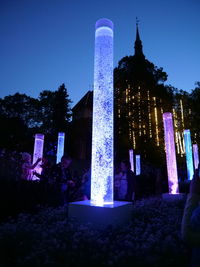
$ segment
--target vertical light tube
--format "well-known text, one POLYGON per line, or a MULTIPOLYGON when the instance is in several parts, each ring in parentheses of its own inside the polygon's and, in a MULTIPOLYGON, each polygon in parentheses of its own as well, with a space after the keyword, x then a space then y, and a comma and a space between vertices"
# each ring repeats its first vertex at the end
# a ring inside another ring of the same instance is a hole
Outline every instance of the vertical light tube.
POLYGON ((192 147, 190 131, 191 130, 187 129, 185 130, 184 131, 184 142, 185 144, 186 158, 187 172, 188 180, 192 180, 193 178, 194 173, 193 160, 193 156, 192 147))
POLYGON ((140 155, 136 155, 136 175, 140 175, 141 173, 141 163, 140 158, 141 160, 140 155))
POLYGON ((91 201, 94 205, 101 206, 105 204, 113 204, 113 22, 107 19, 101 19, 96 22, 95 41, 94 75, 94 84, 93 107, 92 153, 91 174, 91 201))
MULTIPOLYGON (((42 158, 43 156, 44 139, 44 135, 42 134, 36 134, 35 137, 34 147, 33 158, 33 165, 37 160, 38 158, 42 158)), ((39 174, 41 174, 42 168, 40 166, 41 163, 40 163, 34 168, 34 172, 35 171, 39 174)), ((32 178, 33 180, 38 179, 37 176, 34 175, 32 178)))
POLYGON ((129 152, 129 160, 131 165, 131 169, 134 173, 134 156, 133 149, 130 149, 129 152))
POLYGON ((176 155, 174 138, 174 134, 173 123, 172 114, 168 112, 164 113, 163 112, 164 131, 165 141, 166 155, 167 167, 168 177, 168 181, 169 193, 171 194, 175 194, 179 193, 178 182, 177 168, 176 155))
POLYGON ((194 164, 195 170, 198 169, 199 162, 199 158, 198 145, 197 144, 193 144, 193 152, 194 164))
POLYGON ((64 154, 64 146, 65 138, 65 134, 64 132, 60 132, 58 133, 58 137, 57 152, 57 156, 56 163, 59 163, 60 162, 62 157, 64 154))

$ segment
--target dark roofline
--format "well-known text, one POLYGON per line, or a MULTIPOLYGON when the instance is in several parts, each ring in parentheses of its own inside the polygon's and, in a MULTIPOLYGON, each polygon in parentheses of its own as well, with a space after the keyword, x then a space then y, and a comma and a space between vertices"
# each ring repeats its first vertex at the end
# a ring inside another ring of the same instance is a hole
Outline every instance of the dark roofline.
POLYGON ((75 110, 82 106, 87 106, 91 100, 91 99, 93 95, 93 91, 91 91, 89 90, 79 101, 72 109, 73 112, 75 110))

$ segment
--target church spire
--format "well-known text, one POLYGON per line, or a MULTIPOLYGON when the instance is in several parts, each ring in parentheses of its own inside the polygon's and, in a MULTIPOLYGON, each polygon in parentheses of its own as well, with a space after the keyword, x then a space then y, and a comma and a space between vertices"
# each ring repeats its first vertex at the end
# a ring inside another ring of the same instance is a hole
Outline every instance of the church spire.
POLYGON ((138 56, 140 55, 141 57, 141 55, 144 56, 142 46, 143 48, 142 43, 142 41, 140 39, 139 30, 138 26, 139 22, 138 18, 136 16, 136 34, 135 47, 134 45, 135 51, 135 55, 138 56))

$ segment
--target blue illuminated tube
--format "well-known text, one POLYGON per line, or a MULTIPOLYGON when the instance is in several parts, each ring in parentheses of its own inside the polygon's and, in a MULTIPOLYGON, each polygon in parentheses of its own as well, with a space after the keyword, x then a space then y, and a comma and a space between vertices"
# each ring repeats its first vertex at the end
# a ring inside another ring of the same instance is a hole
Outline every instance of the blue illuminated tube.
POLYGON ((193 178, 194 173, 193 160, 193 155, 191 139, 190 131, 191 130, 187 129, 185 130, 184 131, 184 142, 185 144, 186 158, 187 172, 188 180, 192 180, 193 178))
POLYGON ((61 161, 61 159, 64 154, 64 146, 65 138, 65 134, 64 132, 60 132, 58 133, 58 137, 57 152, 57 156, 56 163, 62 162, 61 161))
POLYGON ((94 73, 94 84, 93 107, 92 143, 92 152, 91 175, 91 203, 97 206, 102 206, 105 204, 113 204, 113 22, 107 19, 101 19, 96 22, 95 41, 94 73))
POLYGON ((199 163, 199 158, 198 145, 197 144, 193 144, 193 150, 194 164, 195 169, 198 169, 199 163))
POLYGON ((129 152, 129 160, 131 165, 131 169, 134 173, 134 156, 133 149, 130 149, 129 152))
POLYGON ((136 155, 136 175, 140 175, 141 173, 141 168, 140 155, 136 155))

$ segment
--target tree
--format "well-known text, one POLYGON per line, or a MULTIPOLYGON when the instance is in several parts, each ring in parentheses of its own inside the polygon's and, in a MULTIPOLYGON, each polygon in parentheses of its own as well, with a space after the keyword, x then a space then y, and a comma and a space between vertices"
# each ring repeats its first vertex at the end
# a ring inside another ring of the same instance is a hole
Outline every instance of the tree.
POLYGON ((53 122, 55 131, 60 132, 60 131, 64 131, 67 129, 72 113, 71 115, 71 110, 70 105, 72 101, 70 99, 64 84, 62 84, 55 93, 55 100, 53 104, 53 110, 54 108, 53 117, 53 122))
POLYGON ((41 92, 39 98, 40 102, 40 106, 42 113, 42 124, 41 129, 46 133, 52 134, 56 133, 60 131, 66 131, 69 122, 71 117, 71 109, 70 107, 71 101, 68 94, 64 84, 62 84, 58 89, 57 91, 48 91, 46 90, 41 92))
POLYGON ((167 79, 167 75, 162 68, 159 68, 145 58, 144 55, 135 55, 133 56, 126 56, 119 61, 118 66, 114 71, 115 103, 115 146, 119 156, 123 155, 123 157, 128 154, 128 149, 133 148, 147 156, 148 151, 147 147, 150 141, 155 146, 157 145, 158 141, 157 135, 159 134, 160 142, 159 144, 164 148, 162 125, 162 112, 171 111, 172 107, 173 93, 171 88, 167 87, 163 84, 167 79), (159 133, 157 133, 156 127, 159 127, 159 133), (157 114, 155 119, 155 107, 157 114))
POLYGON ((155 85, 161 84, 167 80, 167 76, 166 72, 164 72, 162 68, 159 68, 149 61, 143 58, 144 57, 132 56, 126 56, 119 61, 118 66, 114 71, 115 83, 115 87, 122 88, 126 88, 127 84, 127 83, 132 85, 134 84, 137 88, 137 86, 141 86, 141 82, 144 83, 150 87, 154 90, 155 85))
POLYGON ((64 84, 62 84, 57 91, 48 91, 46 90, 41 92, 39 97, 40 103, 40 108, 42 112, 42 117, 41 115, 42 121, 41 130, 45 135, 46 144, 45 149, 45 153, 51 155, 55 155, 56 151, 57 138, 58 132, 67 132, 68 130, 69 123, 71 116, 71 106, 70 108, 71 101, 67 92, 67 90, 64 84))
POLYGON ((194 138, 193 138, 196 143, 200 144, 200 104, 199 106, 200 100, 200 83, 199 81, 195 83, 195 90, 194 88, 189 96, 190 97, 191 115, 191 122, 192 130, 194 138))
POLYGON ((22 119, 18 117, 11 117, 9 118, 3 115, 0 115, 0 125, 3 125, 0 132, 0 147, 5 148, 7 148, 13 150, 23 150, 24 146, 23 146, 26 142, 28 134, 28 127, 27 127, 22 119))
POLYGON ((28 96, 25 94, 15 93, 14 95, 10 95, 5 97, 4 99, 0 99, 0 114, 8 118, 18 118, 22 120, 28 128, 39 127, 41 123, 41 119, 39 105, 39 100, 36 99, 28 96))
POLYGON ((70 105, 71 101, 68 94, 64 84, 62 84, 57 91, 49 91, 45 90, 40 93, 39 99, 32 98, 24 94, 17 93, 13 95, 6 96, 4 99, 0 99, 0 119, 1 125, 5 125, 1 133, 2 140, 5 140, 0 145, 11 148, 15 149, 17 143, 21 148, 23 143, 25 148, 29 148, 31 142, 35 133, 40 132, 46 134, 45 138, 50 145, 54 146, 54 144, 57 140, 57 134, 60 130, 65 132, 67 130, 71 115, 71 110, 70 105))

